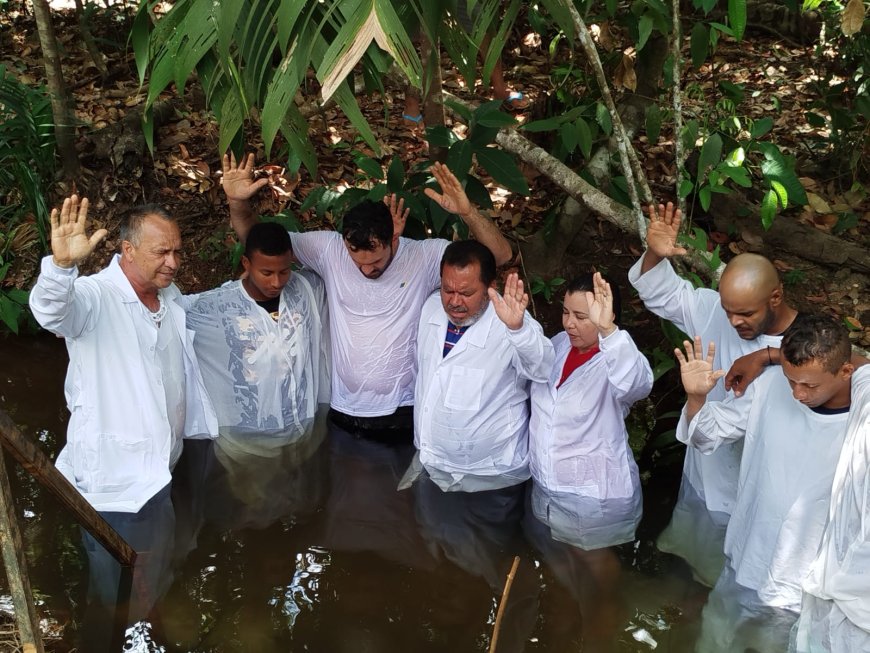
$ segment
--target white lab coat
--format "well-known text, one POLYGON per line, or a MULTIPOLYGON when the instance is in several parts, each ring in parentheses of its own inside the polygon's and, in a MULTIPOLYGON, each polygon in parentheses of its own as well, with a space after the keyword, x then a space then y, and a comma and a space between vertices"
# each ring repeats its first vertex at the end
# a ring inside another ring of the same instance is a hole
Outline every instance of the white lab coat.
POLYGON ((640 353, 627 332, 618 330, 604 338, 599 337, 600 351, 575 371, 557 388, 571 345, 567 333, 561 332, 552 339, 555 351, 555 361, 547 383, 534 383, 531 388, 530 451, 530 470, 535 483, 531 506, 536 517, 550 526, 554 538, 587 549, 603 548, 632 540, 642 513, 641 490, 637 467, 630 447, 624 420, 632 404, 648 395, 652 387, 653 375, 647 359, 640 353))
POLYGON ((241 281, 235 281, 195 297, 187 314, 187 326, 196 333, 195 349, 204 373, 206 386, 217 411, 221 431, 248 432, 266 432, 286 438, 299 437, 310 427, 319 402, 328 403, 328 337, 324 337, 321 310, 325 310, 322 282, 312 274, 315 287, 299 272, 293 273, 280 296, 278 320, 274 319, 249 296, 241 281))
POLYGON ((440 260, 449 242, 443 239, 415 240, 400 238, 393 260, 378 279, 368 279, 362 274, 350 257, 340 233, 316 231, 290 234, 296 259, 321 276, 325 284, 329 305, 332 345, 331 406, 338 411, 360 417, 391 415, 398 407, 414 405, 416 332, 421 308, 428 296, 440 285, 440 260))
MULTIPOLYGON (((65 339, 70 359, 64 392, 71 414, 66 443, 56 462, 57 467, 94 507, 101 511, 135 512, 171 480, 170 469, 172 438, 161 374, 155 353, 158 331, 120 267, 117 254, 106 269, 87 277, 79 277, 76 269, 66 270, 55 266, 50 256, 43 259, 40 275, 30 297, 30 307, 40 325, 65 339)), ((173 284, 160 291, 177 329, 183 350, 185 383, 185 437, 216 437, 218 423, 194 354, 192 333, 186 330, 182 295, 173 284)))
POLYGON ((420 460, 434 482, 445 491, 471 491, 497 489, 517 484, 529 478, 528 455, 529 381, 546 382, 553 363, 553 348, 539 324, 526 312, 521 329, 511 332, 498 317, 491 303, 478 321, 469 328, 446 356, 442 356, 448 320, 441 303, 440 295, 436 292, 423 305, 418 334, 415 422, 415 444, 420 452, 420 460))
POLYGON ((845 434, 848 413, 820 414, 796 401, 780 367, 767 370, 748 387, 744 401, 729 398, 721 402, 707 402, 689 424, 684 435, 692 445, 707 453, 721 444, 744 438, 745 444, 736 501, 727 530, 724 550, 739 585, 757 592, 762 604, 798 612, 801 600, 801 585, 818 550, 827 516, 833 478, 845 434))
POLYGON ((852 374, 851 409, 844 442, 834 476, 828 521, 818 553, 803 584, 804 594, 798 633, 797 651, 824 651, 829 652, 870 650, 870 365, 865 365, 852 374))
MULTIPOLYGON (((721 571, 724 560, 722 553, 724 532, 735 501, 742 449, 742 443, 738 442, 719 447, 713 454, 705 456, 690 447, 686 450, 681 490, 671 523, 658 539, 659 549, 684 557, 692 567, 699 580, 712 586, 721 571)), ((718 292, 705 288, 695 289, 690 282, 678 276, 668 260, 664 260, 644 274, 640 274, 643 257, 631 267, 628 277, 648 310, 660 317, 670 321, 690 337, 701 336, 705 347, 708 342, 715 341, 714 368, 727 370, 737 358, 767 346, 779 348, 781 336, 762 335, 752 340, 741 339, 730 323, 721 305, 718 292)), ((727 396, 721 379, 707 398, 717 402, 727 396)), ((685 430, 678 427, 678 434, 685 430)))

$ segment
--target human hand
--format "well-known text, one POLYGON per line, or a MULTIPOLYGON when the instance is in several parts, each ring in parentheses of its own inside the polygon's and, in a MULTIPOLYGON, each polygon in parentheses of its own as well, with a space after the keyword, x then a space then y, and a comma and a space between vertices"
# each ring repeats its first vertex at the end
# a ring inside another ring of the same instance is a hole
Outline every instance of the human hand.
POLYGON ((268 177, 254 181, 254 164, 255 158, 253 152, 243 157, 241 165, 237 165, 234 153, 224 154, 222 161, 222 185, 228 201, 246 201, 255 195, 258 191, 269 183, 268 177))
POLYGON ((743 395, 746 389, 764 370, 764 368, 770 364, 768 349, 761 349, 740 357, 734 361, 731 367, 724 378, 725 389, 733 391, 735 396, 739 397, 743 395))
POLYGON ((389 208, 393 222, 393 237, 401 236, 404 230, 410 209, 404 207, 404 199, 402 198, 397 200, 397 195, 393 193, 384 197, 384 203, 389 208))
POLYGON ((593 276, 593 292, 585 292, 588 308, 588 319, 598 330, 602 336, 610 335, 615 329, 614 319, 612 290, 608 282, 604 280, 600 273, 596 272, 593 276))
POLYGON ((524 291, 524 286, 517 273, 510 273, 507 278, 502 296, 493 288, 488 288, 488 295, 493 304, 495 312, 501 321, 511 330, 519 330, 523 324, 524 314, 529 302, 529 296, 524 291))
POLYGON ((87 198, 82 198, 80 203, 78 196, 74 194, 64 200, 61 210, 53 209, 50 216, 51 244, 53 259, 56 265, 63 268, 72 268, 92 254, 95 248, 108 234, 107 229, 100 229, 88 237, 85 231, 89 204, 87 198))
POLYGON ((684 341, 685 354, 678 348, 674 350, 679 363, 682 383, 687 394, 705 397, 715 386, 718 380, 725 374, 724 370, 713 370, 713 362, 715 351, 715 344, 711 341, 708 346, 707 357, 702 359, 703 349, 700 336, 695 336, 694 343, 690 341, 684 341))
POLYGON ((442 194, 430 188, 425 189, 425 195, 439 204, 444 210, 457 215, 464 220, 472 211, 472 205, 459 180, 449 169, 445 164, 435 162, 430 170, 441 188, 442 194))
POLYGON ((681 213, 679 209, 674 210, 674 204, 668 201, 667 205, 659 204, 657 209, 654 204, 650 204, 646 212, 650 215, 650 221, 647 232, 647 248, 661 258, 669 258, 673 256, 687 254, 687 249, 675 245, 678 235, 681 222, 681 213))

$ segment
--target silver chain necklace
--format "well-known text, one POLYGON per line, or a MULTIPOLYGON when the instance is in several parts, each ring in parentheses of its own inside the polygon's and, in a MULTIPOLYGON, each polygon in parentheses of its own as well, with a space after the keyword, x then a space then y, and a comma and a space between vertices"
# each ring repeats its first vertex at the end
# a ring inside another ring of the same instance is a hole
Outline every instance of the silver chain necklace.
POLYGON ((167 311, 167 307, 161 295, 158 295, 159 305, 158 309, 153 312, 149 311, 149 315, 154 323, 158 324, 165 318, 167 311))

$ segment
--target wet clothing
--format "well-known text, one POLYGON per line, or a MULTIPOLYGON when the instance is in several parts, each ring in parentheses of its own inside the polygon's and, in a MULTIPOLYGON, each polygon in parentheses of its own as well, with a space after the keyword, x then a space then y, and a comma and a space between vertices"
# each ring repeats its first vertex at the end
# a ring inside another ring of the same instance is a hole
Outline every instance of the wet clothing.
POLYGON ((795 400, 785 375, 778 368, 767 370, 749 386, 744 396, 748 401, 736 400, 732 397, 720 402, 707 402, 689 424, 681 420, 680 427, 686 429, 682 436, 702 452, 710 452, 720 445, 743 438, 745 443, 736 500, 726 534, 724 551, 739 586, 755 591, 763 604, 797 612, 800 608, 802 583, 818 550, 827 516, 833 478, 845 434, 848 412, 828 414, 815 411, 795 400))
POLYGON ((498 318, 491 302, 477 322, 472 325, 448 354, 443 356, 444 337, 448 320, 438 294, 432 294, 423 307, 418 333, 415 421, 415 444, 420 452, 420 459, 433 481, 443 490, 475 491, 497 489, 517 484, 528 479, 528 402, 530 381, 545 382, 553 364, 553 345, 544 336, 541 326, 526 312, 521 329, 512 331, 498 318))
POLYGON ((78 277, 77 270, 57 267, 50 256, 43 259, 40 275, 30 297, 30 306, 37 321, 48 330, 65 338, 70 360, 64 391, 71 414, 66 444, 55 465, 98 511, 135 512, 169 482, 173 447, 172 415, 181 420, 183 437, 214 437, 217 433, 217 419, 207 394, 194 352, 191 334, 186 329, 182 295, 174 284, 158 292, 168 311, 159 330, 121 269, 117 254, 106 269, 88 277, 78 277), (170 372, 175 383, 184 390, 183 405, 168 405, 164 382, 163 358, 174 355, 183 357, 178 370, 183 370, 182 379, 170 372), (173 341, 159 340, 163 327, 171 327, 163 336, 173 341), (156 351, 162 342, 163 353, 156 351))
MULTIPOLYGON (((721 570, 724 561, 721 539, 712 536, 716 533, 702 528, 701 524, 726 522, 734 507, 740 464, 742 446, 739 442, 722 446, 707 457, 691 447, 687 449, 684 463, 682 484, 692 486, 681 491, 672 522, 659 538, 658 545, 661 550, 681 556, 691 565, 698 580, 712 586, 721 570)), ((712 340, 716 345, 714 369, 728 369, 737 358, 767 346, 778 347, 782 337, 762 335, 752 340, 742 340, 731 325, 720 303, 719 293, 709 289, 694 289, 690 282, 678 276, 666 259, 641 276, 643 257, 630 268, 629 279, 648 310, 660 317, 670 321, 690 337, 701 336, 704 345, 712 340)), ((708 396, 712 402, 725 398, 724 381, 720 380, 708 396)))
POLYGON ((870 364, 857 369, 852 377, 851 408, 844 442, 834 477, 828 520, 818 553, 803 584, 804 592, 795 650, 801 653, 852 651, 870 651, 870 513, 867 506, 870 501, 870 364))
POLYGON ((573 350, 567 333, 561 332, 552 339, 555 352, 555 361, 547 381, 533 383, 531 390, 532 406, 530 424, 530 469, 535 485, 531 503, 535 516, 550 527, 554 538, 585 549, 603 548, 632 540, 642 512, 641 490, 637 466, 628 443, 628 436, 624 421, 632 404, 648 395, 654 379, 649 364, 626 331, 618 329, 605 338, 599 337, 599 351, 557 386, 567 359, 573 350))
POLYGON ((300 436, 310 427, 319 403, 327 403, 329 396, 329 337, 324 325, 325 300, 322 281, 316 275, 294 272, 281 292, 277 321, 251 297, 240 280, 192 297, 186 325, 196 334, 194 346, 205 376, 205 383, 216 409, 222 431, 230 429, 236 432, 268 432, 285 437, 300 436))
POLYGON ((414 401, 416 326, 424 300, 440 285, 440 260, 449 241, 438 239, 417 241, 401 238, 393 259, 378 279, 367 279, 352 261, 340 233, 320 231, 303 233, 290 233, 294 254, 299 261, 319 274, 325 283, 329 303, 332 344, 332 380, 331 405, 335 410, 357 417, 375 417, 393 414, 399 406, 412 406, 414 401))

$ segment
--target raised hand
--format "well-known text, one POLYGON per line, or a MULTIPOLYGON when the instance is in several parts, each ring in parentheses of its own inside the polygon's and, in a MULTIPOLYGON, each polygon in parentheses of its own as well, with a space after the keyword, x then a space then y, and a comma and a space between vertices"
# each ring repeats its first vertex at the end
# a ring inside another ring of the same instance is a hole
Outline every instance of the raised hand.
POLYGON ((404 207, 404 199, 402 198, 397 200, 397 195, 393 193, 384 197, 384 202, 389 209, 393 220, 393 238, 401 236, 404 230, 410 209, 404 207))
POLYGON ((613 306, 613 297, 612 290, 608 282, 604 280, 600 273, 596 272, 593 276, 593 292, 585 292, 588 308, 588 319, 598 330, 604 336, 608 335, 615 330, 613 306))
POLYGON ((522 327, 525 311, 529 302, 529 296, 524 291, 523 283, 518 277, 518 273, 510 273, 506 280, 503 295, 501 295, 493 288, 488 288, 488 295, 493 304, 496 314, 507 327, 512 330, 517 330, 522 327))
POLYGON ((472 205, 460 182, 445 164, 435 162, 430 170, 442 190, 441 194, 430 188, 425 188, 425 194, 436 202, 446 211, 458 215, 463 219, 471 213, 472 205))
POLYGON ((50 216, 51 236, 51 246, 54 263, 60 267, 67 268, 73 267, 90 256, 96 247, 108 234, 107 229, 99 229, 89 237, 86 234, 87 213, 89 204, 87 198, 82 198, 80 203, 78 196, 74 194, 64 200, 61 210, 53 209, 50 216))
POLYGON ((650 222, 647 232, 647 248, 661 258, 668 258, 673 256, 688 254, 686 249, 676 245, 678 235, 681 222, 681 213, 680 209, 675 210, 672 202, 668 202, 666 206, 659 203, 658 208, 651 203, 647 211, 650 218, 650 222))
POLYGON ((269 178, 264 178, 254 181, 254 164, 255 158, 253 152, 242 158, 241 166, 237 164, 234 154, 230 153, 223 156, 222 161, 222 186, 229 202, 248 200, 269 183, 269 178))
POLYGON ((713 362, 715 351, 715 344, 711 341, 708 346, 706 358, 703 357, 703 349, 700 336, 695 336, 694 343, 690 341, 684 341, 685 355, 681 349, 675 349, 675 354, 679 363, 682 383, 687 394, 691 396, 706 396, 715 386, 718 380, 725 374, 724 370, 713 370, 713 362))

